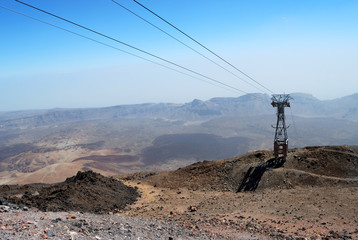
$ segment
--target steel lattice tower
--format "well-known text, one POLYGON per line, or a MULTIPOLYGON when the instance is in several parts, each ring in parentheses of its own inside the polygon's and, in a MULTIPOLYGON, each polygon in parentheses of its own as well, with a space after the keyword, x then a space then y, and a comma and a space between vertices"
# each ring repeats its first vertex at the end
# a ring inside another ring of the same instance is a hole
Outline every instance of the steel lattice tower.
POLYGON ((275 135, 274 142, 274 156, 276 159, 281 158, 285 159, 287 155, 288 147, 288 143, 287 128, 285 122, 285 115, 284 111, 285 107, 290 107, 290 103, 289 100, 293 99, 287 94, 273 94, 271 100, 272 100, 271 104, 273 107, 277 107, 277 119, 275 135))

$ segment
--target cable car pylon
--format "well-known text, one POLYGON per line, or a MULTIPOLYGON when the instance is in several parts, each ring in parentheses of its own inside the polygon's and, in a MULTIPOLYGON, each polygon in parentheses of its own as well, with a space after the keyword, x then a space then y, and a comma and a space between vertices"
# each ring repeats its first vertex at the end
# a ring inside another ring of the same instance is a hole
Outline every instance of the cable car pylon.
POLYGON ((277 108, 277 121, 275 129, 274 146, 274 156, 276 160, 281 159, 285 161, 287 156, 288 148, 288 142, 287 129, 285 121, 285 113, 284 111, 285 107, 290 107, 290 100, 293 99, 289 94, 273 94, 271 98, 272 102, 271 103, 272 106, 277 108))

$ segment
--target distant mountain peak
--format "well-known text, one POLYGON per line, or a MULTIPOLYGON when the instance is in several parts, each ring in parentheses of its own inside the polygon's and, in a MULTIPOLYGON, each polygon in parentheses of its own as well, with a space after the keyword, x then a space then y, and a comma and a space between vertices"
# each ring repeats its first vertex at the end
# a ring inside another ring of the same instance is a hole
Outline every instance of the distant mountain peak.
POLYGON ((321 101, 315 97, 311 94, 307 93, 302 93, 298 92, 296 93, 292 93, 290 94, 292 98, 293 97, 295 99, 306 99, 312 101, 312 100, 315 101, 321 101))

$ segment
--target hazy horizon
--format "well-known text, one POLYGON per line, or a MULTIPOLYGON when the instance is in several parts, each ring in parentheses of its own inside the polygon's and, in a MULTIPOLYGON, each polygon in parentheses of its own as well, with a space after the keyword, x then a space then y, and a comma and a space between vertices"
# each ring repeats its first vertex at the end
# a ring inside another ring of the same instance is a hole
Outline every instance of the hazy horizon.
MULTIPOLYGON (((81 106, 75 107, 77 106, 59 107, 39 108, 18 109, 12 110, 0 110, 0 112, 4 113, 7 112, 11 112, 32 111, 43 111, 47 110, 66 109, 83 109, 102 108, 113 107, 117 106, 128 105, 152 104, 168 103, 169 104, 184 104, 189 103, 197 99, 203 101, 207 101, 214 98, 232 98, 230 97, 224 96, 226 97, 211 97, 207 99, 202 99, 196 98, 190 99, 187 101, 179 102, 172 102, 168 101, 164 102, 145 102, 129 103, 119 104, 109 105, 99 106, 101 105, 95 106, 81 106)), ((298 92, 294 93, 287 93, 290 94, 307 94, 312 96, 320 101, 326 101, 333 100, 341 98, 348 97, 353 95, 358 94, 358 92, 348 95, 336 98, 328 99, 320 99, 313 95, 314 94, 307 93, 298 92)), ((294 99, 292 99, 290 103, 294 104, 294 99)), ((251 94, 263 94, 261 93, 248 93, 251 94)), ((265 95, 272 96, 268 94, 267 94, 265 95)), ((245 95, 240 95, 243 96, 245 95)), ((236 96, 239 97, 241 96, 236 96)))

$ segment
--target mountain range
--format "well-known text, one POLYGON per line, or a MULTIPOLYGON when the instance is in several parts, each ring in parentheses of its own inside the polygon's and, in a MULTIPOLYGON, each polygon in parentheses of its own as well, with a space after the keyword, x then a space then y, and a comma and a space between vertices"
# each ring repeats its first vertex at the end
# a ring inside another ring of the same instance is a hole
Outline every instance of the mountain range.
MULTIPOLYGON (((233 157, 250 151, 262 149, 272 149, 274 129, 270 126, 276 122, 276 109, 272 107, 269 95, 255 93, 233 98, 215 98, 205 101, 196 99, 191 102, 182 104, 164 103, 151 103, 100 108, 76 109, 59 109, 5 112, 0 112, 0 183, 59 182, 79 171, 91 169, 107 175, 126 173, 145 170, 170 170, 203 160, 213 160, 233 157)), ((338 99, 321 101, 309 94, 301 93, 292 93, 291 108, 286 108, 286 120, 289 126, 289 147, 301 147, 313 145, 358 145, 358 93, 338 99)))

